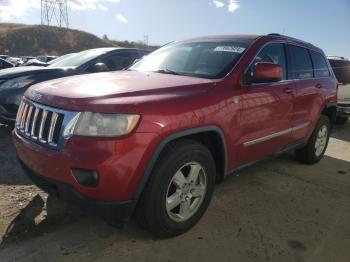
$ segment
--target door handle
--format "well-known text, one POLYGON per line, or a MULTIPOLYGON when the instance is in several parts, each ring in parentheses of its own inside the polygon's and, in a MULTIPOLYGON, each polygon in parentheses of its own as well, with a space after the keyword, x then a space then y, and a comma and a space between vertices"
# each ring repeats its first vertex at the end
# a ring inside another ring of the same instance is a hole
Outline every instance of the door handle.
POLYGON ((317 83, 316 86, 316 88, 322 88, 324 86, 320 83, 317 83))
POLYGON ((288 94, 293 93, 293 89, 291 88, 286 88, 285 87, 284 92, 288 94))
POLYGON ((240 97, 238 96, 234 96, 232 99, 234 104, 238 104, 240 100, 240 97))

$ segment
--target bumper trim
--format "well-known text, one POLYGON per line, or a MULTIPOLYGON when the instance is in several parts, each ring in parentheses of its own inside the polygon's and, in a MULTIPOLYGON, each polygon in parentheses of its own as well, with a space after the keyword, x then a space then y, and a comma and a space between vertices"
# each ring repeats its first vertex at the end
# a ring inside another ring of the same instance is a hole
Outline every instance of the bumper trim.
POLYGON ((83 211, 93 215, 97 215, 105 220, 107 223, 117 227, 123 227, 130 219, 134 210, 136 202, 137 201, 133 200, 118 202, 101 201, 87 198, 78 193, 73 187, 65 183, 55 181, 51 179, 45 178, 41 176, 32 170, 27 166, 19 159, 18 159, 22 167, 26 174, 31 180, 34 184, 44 191, 57 197, 69 203, 71 203, 79 207, 83 211))
POLYGON ((344 105, 342 104, 338 104, 337 109, 337 116, 350 116, 350 104, 348 105, 349 104, 344 105))

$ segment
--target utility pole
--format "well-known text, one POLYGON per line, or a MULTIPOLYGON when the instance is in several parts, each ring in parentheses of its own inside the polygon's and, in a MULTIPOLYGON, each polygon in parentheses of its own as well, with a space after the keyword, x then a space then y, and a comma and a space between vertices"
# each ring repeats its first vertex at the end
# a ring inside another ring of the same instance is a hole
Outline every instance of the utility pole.
POLYGON ((69 26, 68 8, 67 4, 67 0, 41 0, 41 24, 44 25, 53 25, 61 27, 65 27, 68 28, 69 26))
POLYGON ((149 35, 144 35, 144 43, 148 48, 149 46, 149 35))

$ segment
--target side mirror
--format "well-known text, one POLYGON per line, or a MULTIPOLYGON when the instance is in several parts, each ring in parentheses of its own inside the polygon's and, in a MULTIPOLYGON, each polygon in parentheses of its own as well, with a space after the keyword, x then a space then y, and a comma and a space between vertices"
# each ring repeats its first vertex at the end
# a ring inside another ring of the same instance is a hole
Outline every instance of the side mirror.
POLYGON ((95 64, 96 65, 91 66, 89 70, 87 70, 93 73, 104 72, 110 71, 109 70, 107 66, 105 66, 107 65, 101 62, 99 62, 95 64))
POLYGON ((283 77, 283 70, 281 66, 277 64, 262 62, 255 64, 255 68, 253 73, 252 82, 255 83, 276 82, 281 81, 283 77))

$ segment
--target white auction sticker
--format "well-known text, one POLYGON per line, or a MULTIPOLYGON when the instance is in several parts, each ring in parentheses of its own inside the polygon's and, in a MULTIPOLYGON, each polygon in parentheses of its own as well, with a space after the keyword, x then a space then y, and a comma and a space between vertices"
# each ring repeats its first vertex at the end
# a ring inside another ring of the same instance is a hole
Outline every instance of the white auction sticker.
POLYGON ((246 48, 236 46, 217 46, 214 50, 214 51, 221 52, 226 52, 243 53, 245 49, 246 48))

